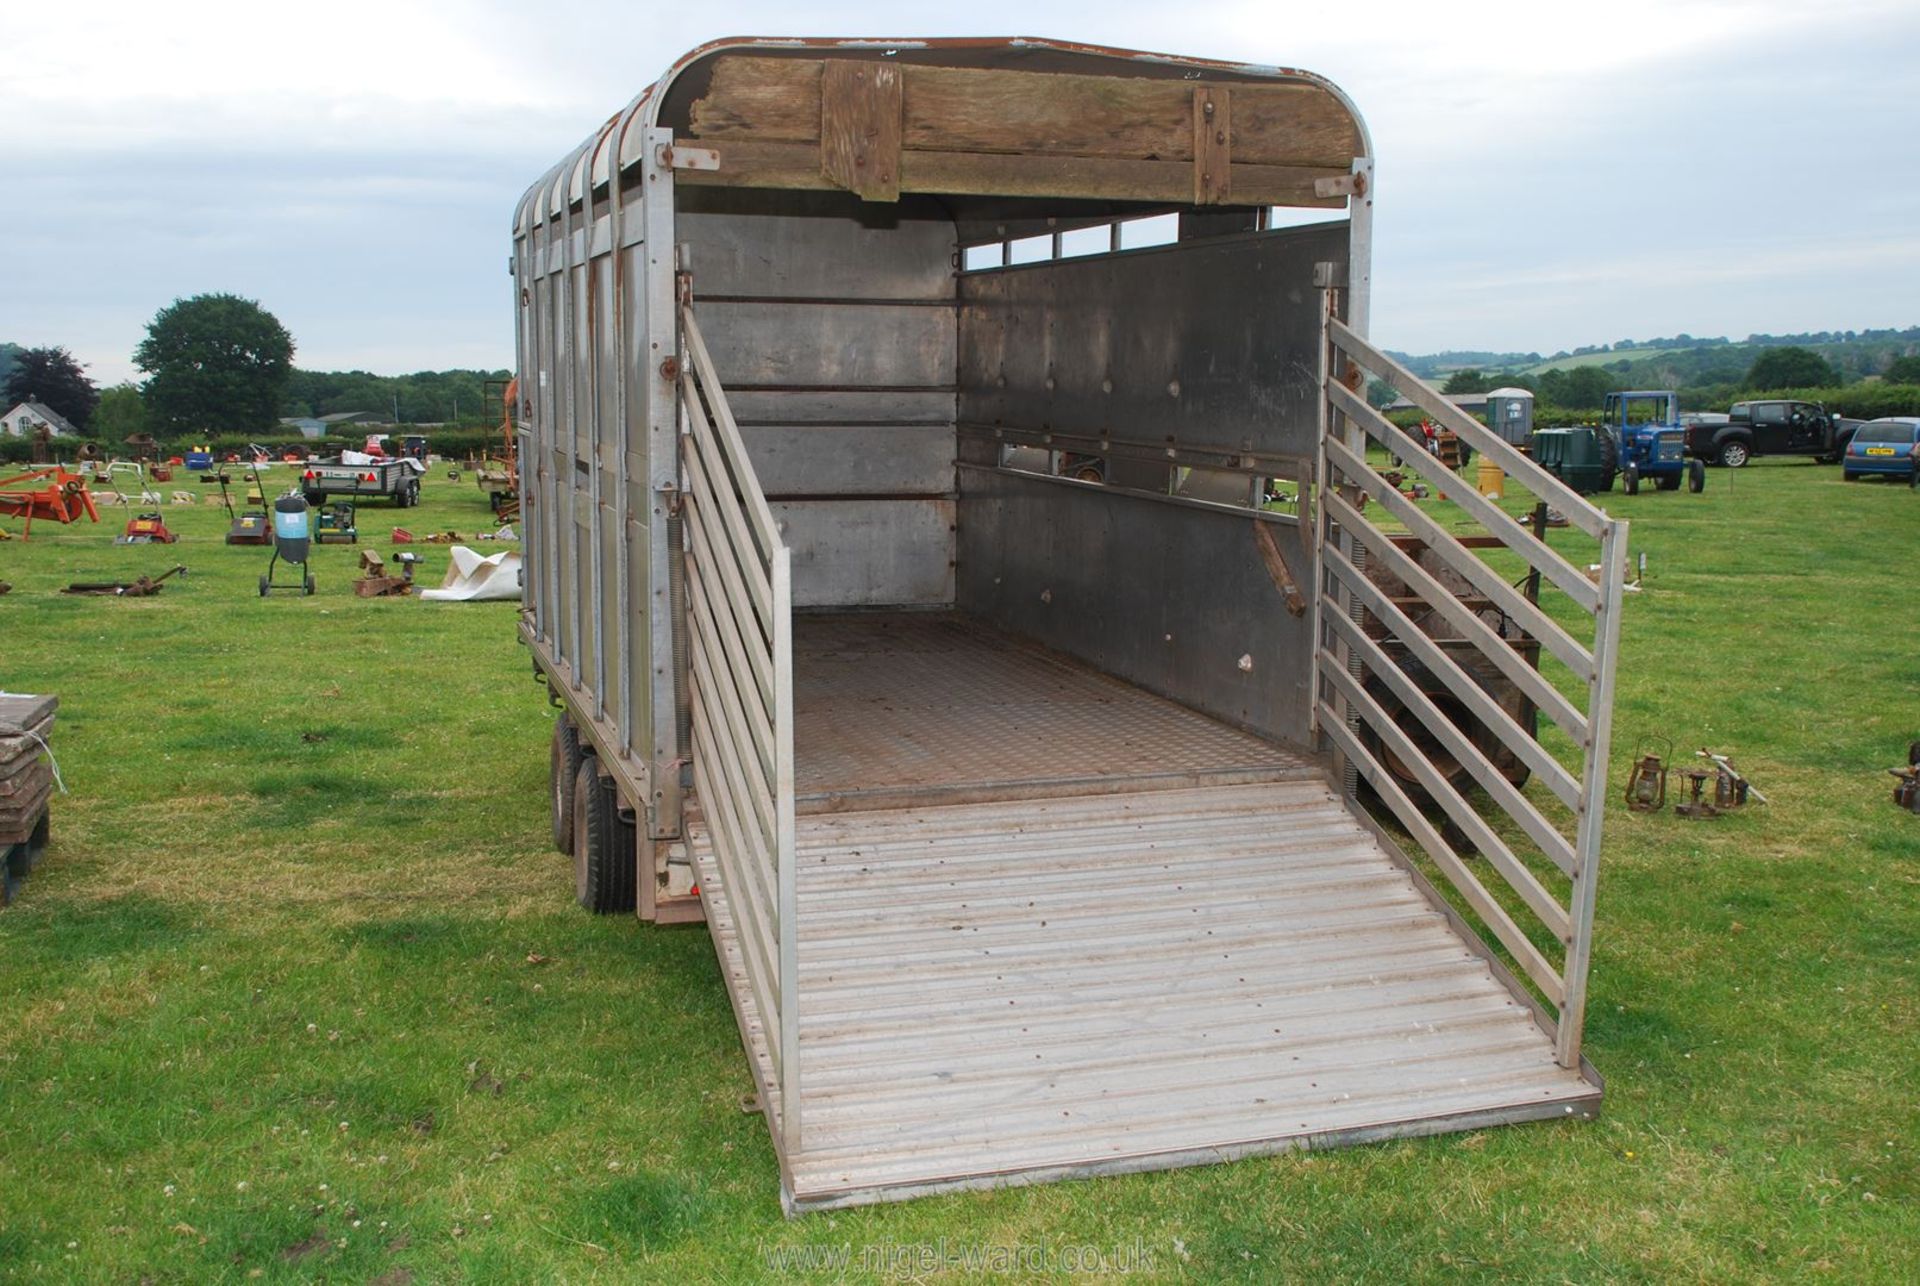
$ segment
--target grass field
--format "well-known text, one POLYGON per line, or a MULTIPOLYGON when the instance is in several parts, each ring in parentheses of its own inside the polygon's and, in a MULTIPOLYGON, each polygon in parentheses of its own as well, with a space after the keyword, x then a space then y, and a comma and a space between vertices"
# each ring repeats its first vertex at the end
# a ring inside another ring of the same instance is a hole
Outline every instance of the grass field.
MULTIPOLYGON (((545 747, 551 713, 512 634, 514 605, 355 599, 351 546, 316 553, 317 597, 257 597, 267 550, 225 548, 219 509, 169 510, 180 544, 116 549, 108 521, 0 544, 0 688, 59 694, 56 746, 66 782, 47 859, 0 921, 0 1278, 134 1281, 751 1280, 769 1277, 962 1279, 966 1256, 1014 1248, 1014 1277, 1065 1276, 1086 1246, 1154 1278, 1201 1280, 1913 1280, 1920 1275, 1920 968, 1920 819, 1894 810, 1885 773, 1920 733, 1920 621, 1910 557, 1920 542, 1920 495, 1794 461, 1713 472, 1706 494, 1612 495, 1651 574, 1628 603, 1588 1049, 1609 1086, 1603 1118, 783 1220, 765 1124, 738 1107, 750 1081, 705 931, 585 916, 547 836, 545 747), (1709 824, 1625 814, 1616 797, 1633 743, 1650 735, 1729 752, 1773 802, 1709 824), (192 572, 153 600, 76 600, 54 592, 68 581, 158 572, 178 560, 192 572)), ((419 510, 362 509, 362 538, 385 553, 390 526, 474 532, 488 518, 478 490, 435 473, 419 510)), ((447 551, 418 545, 435 583, 447 551)))
POLYGON ((1584 366, 1610 364, 1624 360, 1633 360, 1656 356, 1677 350, 1654 348, 1620 348, 1614 350, 1565 356, 1514 369, 1512 373, 1522 375, 1538 375, 1552 369, 1569 370, 1584 366))

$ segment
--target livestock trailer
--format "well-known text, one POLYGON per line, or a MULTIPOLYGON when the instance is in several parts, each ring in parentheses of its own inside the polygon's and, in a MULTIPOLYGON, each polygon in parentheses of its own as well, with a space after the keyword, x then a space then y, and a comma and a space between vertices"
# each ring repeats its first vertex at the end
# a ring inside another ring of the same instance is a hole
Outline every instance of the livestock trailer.
POLYGON ((1374 161, 1361 116, 1333 84, 1306 72, 1032 40, 728 40, 691 52, 526 192, 512 230, 526 595, 518 628, 554 704, 553 827, 586 905, 708 925, 768 1123, 788 1211, 1596 1112, 1602 1081, 1580 1053, 1626 530, 1367 342, 1374 161), (1516 485, 1502 505, 1480 497, 1360 396, 1371 373, 1500 465, 1516 485), (1420 503, 1383 474, 1391 454, 1449 501, 1420 503), (1564 532, 1521 522, 1520 487, 1568 518, 1564 532))

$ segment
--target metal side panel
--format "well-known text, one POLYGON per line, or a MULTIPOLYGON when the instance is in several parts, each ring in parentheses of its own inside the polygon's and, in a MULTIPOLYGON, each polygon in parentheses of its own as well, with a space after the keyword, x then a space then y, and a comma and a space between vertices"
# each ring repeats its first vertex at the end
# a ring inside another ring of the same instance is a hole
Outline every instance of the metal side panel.
POLYGON ((949 307, 846 302, 823 304, 704 300, 698 305, 722 383, 730 389, 760 386, 951 386, 955 359, 955 312, 949 307))
POLYGON ((954 603, 954 502, 947 499, 875 499, 785 500, 771 505, 784 542, 792 550, 795 606, 945 606, 954 603))
POLYGON ((765 391, 729 390, 729 398, 739 423, 744 426, 813 424, 846 425, 953 425, 955 417, 955 395, 952 389, 846 388, 838 389, 765 391))
POLYGON ((961 422, 1100 433, 1138 441, 1308 457, 1315 450, 1318 412, 1319 295, 1314 285, 1315 264, 1347 260, 1348 227, 1340 223, 1244 236, 1218 237, 1114 255, 1096 255, 961 275, 959 379, 961 422))
MULTIPOLYGON (((1310 635, 1307 620, 1289 615, 1255 543, 1255 516, 1174 504, 993 469, 965 467, 960 470, 958 607, 998 626, 1074 655, 1107 672, 1242 727, 1297 746, 1309 742, 1310 635)), ((1268 528, 1297 568, 1307 567, 1296 524, 1272 522, 1268 528)))
POLYGON ((679 199, 680 240, 691 247, 696 299, 739 295, 798 298, 929 299, 951 303, 955 229, 950 215, 936 199, 917 196, 883 206, 862 201, 849 193, 698 187, 683 190, 679 199))
POLYGON ((864 425, 792 424, 748 427, 741 430, 763 491, 774 497, 854 495, 946 495, 954 489, 955 435, 951 425, 864 425))

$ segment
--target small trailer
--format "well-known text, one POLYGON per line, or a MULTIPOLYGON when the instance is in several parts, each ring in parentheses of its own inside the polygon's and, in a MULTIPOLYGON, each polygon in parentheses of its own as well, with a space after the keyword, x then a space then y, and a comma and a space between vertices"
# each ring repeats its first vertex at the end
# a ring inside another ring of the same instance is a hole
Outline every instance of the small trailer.
POLYGON ((310 506, 318 509, 332 496, 351 496, 355 502, 372 498, 390 498, 397 508, 410 507, 419 503, 420 480, 427 470, 423 460, 403 456, 398 458, 372 459, 365 463, 347 463, 341 460, 308 462, 300 475, 302 491, 310 506))
POLYGON ((1627 530, 1367 341, 1375 161, 1359 113, 1331 83, 1305 72, 1031 40, 842 41, 727 40, 692 51, 526 192, 513 222, 518 448, 526 563, 519 631, 553 703, 552 825, 583 905, 658 922, 703 920, 714 944, 792 1211, 1596 1113, 1602 1080, 1581 1053, 1627 530), (1360 395, 1368 376, 1384 380, 1569 523, 1553 533, 1478 495, 1360 395), (1381 474, 1389 455, 1452 503, 1444 519, 1381 474))

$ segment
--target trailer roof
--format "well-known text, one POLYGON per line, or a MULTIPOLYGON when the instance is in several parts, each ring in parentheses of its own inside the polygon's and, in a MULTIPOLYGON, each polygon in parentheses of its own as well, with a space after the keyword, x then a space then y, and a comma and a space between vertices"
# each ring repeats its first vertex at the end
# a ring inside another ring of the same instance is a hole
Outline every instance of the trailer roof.
POLYGON ((1326 79, 1297 69, 1190 58, 1031 38, 911 40, 727 38, 692 50, 527 192, 515 223, 523 231, 605 185, 616 153, 624 176, 638 165, 649 125, 670 129, 677 145, 700 149, 719 169, 681 169, 681 183, 853 191, 869 201, 893 201, 906 192, 988 196, 1083 198, 1193 205, 1344 207, 1352 191, 1354 162, 1371 153, 1365 124, 1347 96, 1326 79))

